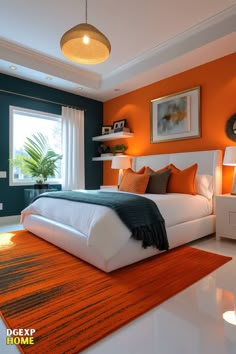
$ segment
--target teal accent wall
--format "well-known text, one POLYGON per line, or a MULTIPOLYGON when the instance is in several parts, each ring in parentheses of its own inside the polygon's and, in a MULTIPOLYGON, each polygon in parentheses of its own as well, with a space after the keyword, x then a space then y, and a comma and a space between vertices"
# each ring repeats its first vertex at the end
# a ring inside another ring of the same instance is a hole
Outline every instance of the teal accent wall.
MULTIPOLYGON (((103 103, 98 101, 38 84, 3 74, 0 74, 0 89, 4 90, 17 92, 18 94, 32 96, 38 98, 54 101, 67 105, 76 106, 86 109, 85 114, 85 189, 98 189, 102 183, 102 163, 92 161, 92 157, 97 155, 97 143, 92 142, 92 137, 101 134, 101 130, 103 117, 103 103)), ((11 105, 36 110, 57 114, 61 114, 61 106, 50 103, 44 102, 21 96, 0 92, 0 171, 7 171, 7 179, 0 178, 0 203, 3 203, 3 209, 0 213, 0 217, 15 215, 19 215, 21 211, 25 206, 24 201, 24 190, 28 186, 9 186, 9 106, 11 105)), ((59 190, 61 186, 57 185, 59 190)))

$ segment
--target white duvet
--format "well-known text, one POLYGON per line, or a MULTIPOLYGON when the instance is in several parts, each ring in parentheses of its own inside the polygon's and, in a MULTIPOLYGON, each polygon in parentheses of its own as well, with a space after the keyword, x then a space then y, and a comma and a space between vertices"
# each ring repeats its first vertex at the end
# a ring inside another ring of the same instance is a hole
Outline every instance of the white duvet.
MULTIPOLYGON (((87 245, 95 247, 107 260, 116 254, 124 245, 130 237, 130 231, 123 223, 112 209, 106 207, 93 204, 81 203, 60 199, 46 198, 41 197, 22 211, 22 216, 21 220, 22 224, 29 214, 37 215, 49 219, 77 230, 81 234, 87 238, 87 245)), ((156 194, 145 194, 145 197, 152 199, 157 205, 161 213, 165 220, 166 228, 189 221, 210 215, 212 212, 212 206, 210 201, 206 198, 200 195, 195 196, 184 194, 171 193, 162 195, 156 194)))

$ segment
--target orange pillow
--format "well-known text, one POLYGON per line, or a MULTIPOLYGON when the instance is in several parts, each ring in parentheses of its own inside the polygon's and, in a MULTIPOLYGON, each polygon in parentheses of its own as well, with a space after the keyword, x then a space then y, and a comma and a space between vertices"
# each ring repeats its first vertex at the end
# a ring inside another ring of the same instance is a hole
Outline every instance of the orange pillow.
POLYGON ((195 184, 195 178, 197 170, 198 165, 196 164, 195 164, 183 170, 180 170, 173 165, 176 168, 172 170, 171 176, 170 174, 168 185, 167 188, 167 193, 180 193, 196 195, 195 184))
POLYGON ((143 174, 145 170, 145 166, 143 166, 140 170, 136 171, 135 171, 130 168, 126 169, 125 172, 125 173, 129 172, 127 173, 139 174, 143 174))
POLYGON ((175 165, 171 163, 172 164, 170 164, 164 169, 171 169, 171 173, 175 173, 180 171, 180 169, 178 169, 175 165))
POLYGON ((145 174, 131 173, 125 173, 121 181, 121 183, 119 187, 119 191, 129 192, 131 193, 144 194, 145 192, 149 181, 150 175, 145 174))
POLYGON ((158 173, 168 169, 171 169, 171 172, 175 172, 179 171, 178 167, 177 169, 175 165, 171 164, 170 164, 166 166, 156 171, 155 171, 149 167, 145 167, 145 169, 144 173, 149 174, 158 173))

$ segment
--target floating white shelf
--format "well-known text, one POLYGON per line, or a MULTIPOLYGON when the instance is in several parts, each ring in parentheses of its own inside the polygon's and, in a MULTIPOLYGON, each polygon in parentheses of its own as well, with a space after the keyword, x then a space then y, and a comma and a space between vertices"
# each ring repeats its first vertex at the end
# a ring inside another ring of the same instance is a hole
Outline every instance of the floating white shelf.
POLYGON ((94 157, 93 156, 92 161, 107 161, 105 160, 109 161, 107 160, 112 160, 113 156, 103 156, 99 157, 94 157))
MULTIPOLYGON (((108 160, 106 161, 112 160, 113 157, 117 155, 113 155, 111 156, 106 156, 94 157, 93 156, 92 161, 104 161, 108 160)), ((128 155, 123 154, 125 155, 124 156, 132 158, 132 156, 128 155)))
POLYGON ((100 142, 106 141, 119 139, 124 138, 129 138, 133 137, 134 134, 130 132, 118 132, 116 133, 106 134, 99 136, 97 136, 92 138, 93 141, 102 141, 100 142))

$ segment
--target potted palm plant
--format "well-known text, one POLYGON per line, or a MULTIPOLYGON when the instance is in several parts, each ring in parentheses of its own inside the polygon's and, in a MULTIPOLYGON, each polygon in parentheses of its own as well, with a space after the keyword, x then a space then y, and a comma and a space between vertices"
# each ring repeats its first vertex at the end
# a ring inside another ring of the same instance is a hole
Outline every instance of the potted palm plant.
POLYGON ((33 133, 32 137, 27 137, 24 145, 24 149, 28 156, 17 155, 15 159, 12 162, 14 166, 19 167, 24 174, 32 176, 36 180, 35 188, 48 188, 48 184, 44 184, 46 183, 48 177, 54 177, 57 170, 57 166, 56 162, 61 159, 62 159, 62 155, 58 154, 53 150, 51 149, 47 139, 41 132, 34 134, 33 133))

